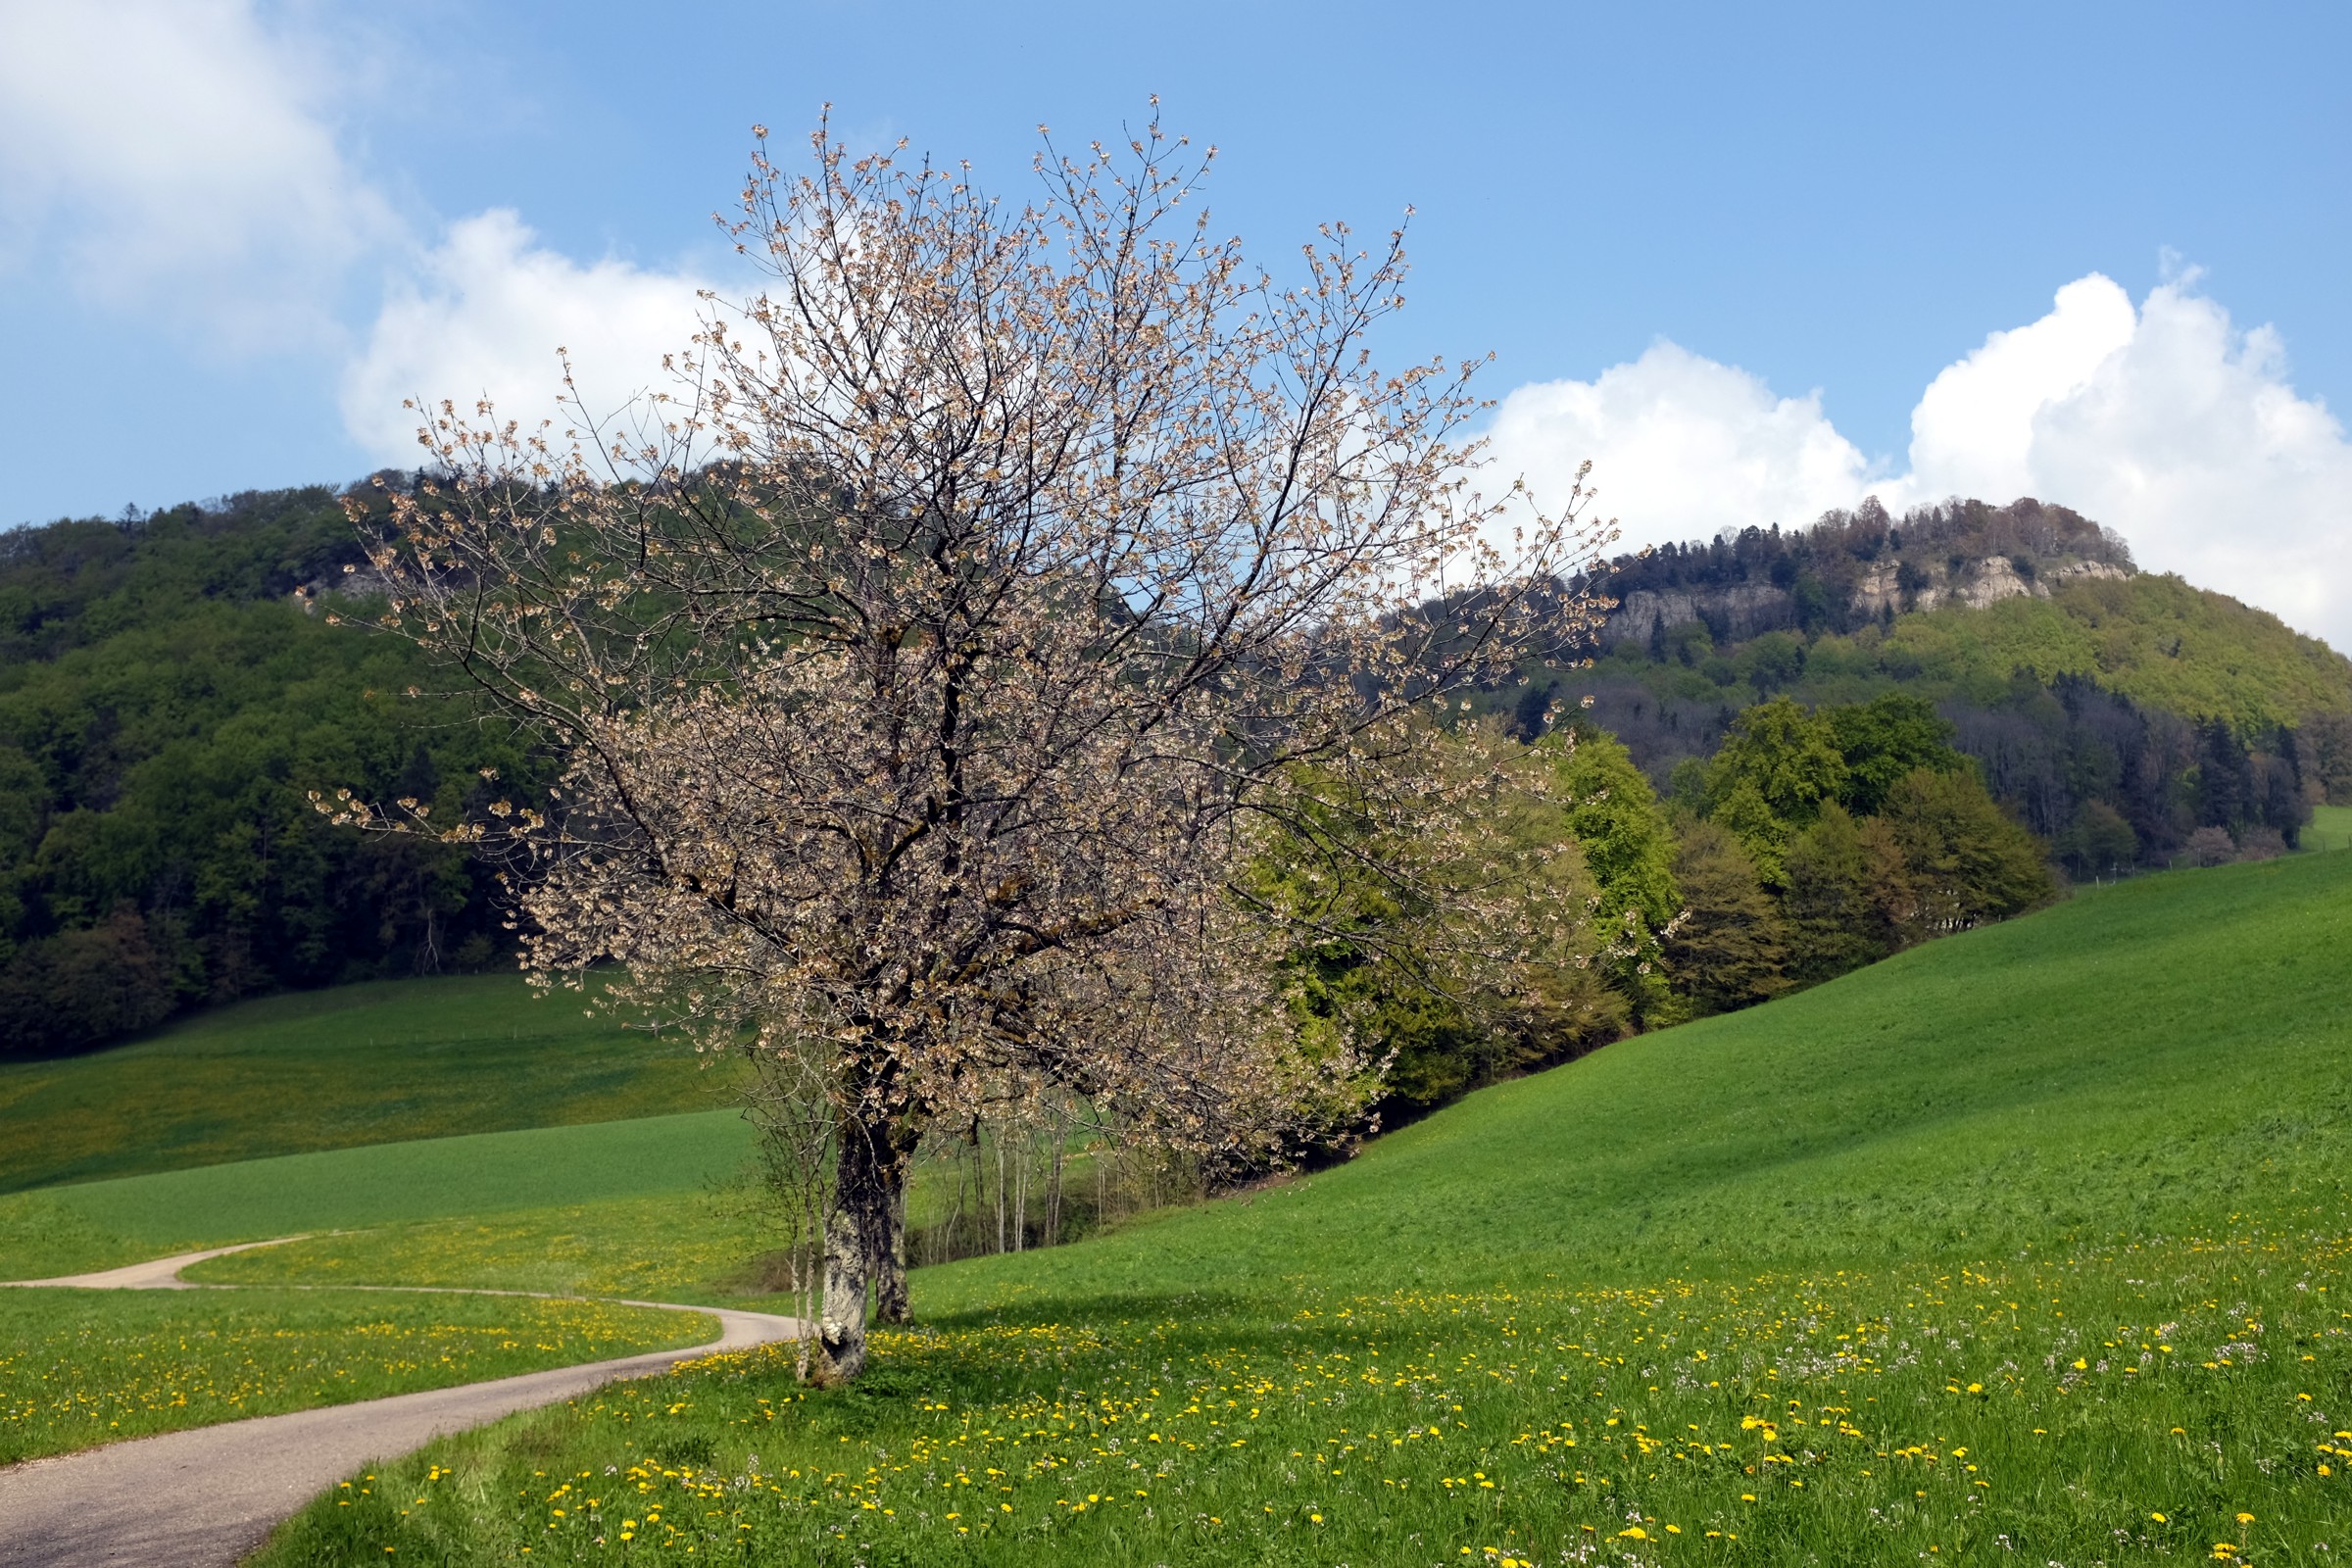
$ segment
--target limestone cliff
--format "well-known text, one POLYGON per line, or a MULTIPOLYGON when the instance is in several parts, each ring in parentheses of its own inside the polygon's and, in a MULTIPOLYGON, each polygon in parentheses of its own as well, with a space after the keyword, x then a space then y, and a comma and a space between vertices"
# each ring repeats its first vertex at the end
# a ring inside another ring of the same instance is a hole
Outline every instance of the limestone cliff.
POLYGON ((1670 547, 1614 563, 1599 584, 1619 601, 1600 635, 1603 647, 1702 621, 1716 643, 1741 642, 1770 631, 1848 631, 1863 623, 1950 604, 1981 608, 2014 597, 2046 597, 2069 583, 2095 578, 2120 579, 2132 573, 2129 553, 2112 533, 2067 510, 2027 499, 1997 508, 1976 501, 1918 510, 1898 521, 1869 505, 1855 514, 1834 513, 1804 530, 1748 529, 1705 543, 1670 547))

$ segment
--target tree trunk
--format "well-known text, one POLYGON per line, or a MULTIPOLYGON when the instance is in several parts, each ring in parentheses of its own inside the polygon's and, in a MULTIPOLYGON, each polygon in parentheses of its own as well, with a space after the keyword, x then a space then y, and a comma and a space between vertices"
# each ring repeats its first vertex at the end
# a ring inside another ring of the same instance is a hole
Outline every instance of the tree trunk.
POLYGON ((911 1321, 906 1253, 906 1195, 903 1163, 896 1166, 890 1197, 876 1217, 877 1225, 868 1235, 875 1250, 869 1260, 873 1276, 873 1297, 876 1322, 901 1325, 911 1321))
POLYGON ((836 1207, 825 1222, 822 1297, 818 1329, 808 1370, 809 1381, 819 1387, 840 1387, 852 1382, 861 1371, 865 1360, 867 1259, 859 1228, 843 1207, 836 1207))
POLYGON ((833 1207, 825 1222, 823 1298, 809 1379, 821 1387, 837 1387, 853 1381, 864 1366, 869 1297, 879 1308, 884 1321, 905 1322, 908 1313, 904 1252, 906 1152, 893 1125, 852 1125, 842 1130, 833 1207))
POLYGON ((1046 1231, 1042 1244, 1050 1247, 1059 1245, 1061 1238, 1062 1178, 1067 1137, 1057 1121, 1052 1127, 1053 1136, 1051 1176, 1048 1194, 1046 1231))
POLYGON ((1015 1253, 1025 1250, 1027 1200, 1031 1169, 1030 1149, 1025 1134, 1015 1170, 1012 1227, 1012 1246, 1015 1253))

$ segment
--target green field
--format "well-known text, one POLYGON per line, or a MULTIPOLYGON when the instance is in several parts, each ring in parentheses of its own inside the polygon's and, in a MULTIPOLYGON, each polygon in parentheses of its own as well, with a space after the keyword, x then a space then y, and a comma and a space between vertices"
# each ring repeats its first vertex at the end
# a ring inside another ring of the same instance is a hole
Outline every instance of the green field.
POLYGON ((2322 806, 2315 808, 2313 821, 2301 835, 2303 847, 2310 850, 2330 851, 2352 849, 2352 807, 2335 807, 2322 806))
POLYGON ((0 1464, 153 1433, 475 1381, 709 1341, 717 1331, 710 1317, 593 1302, 346 1292, 124 1292, 49 1290, 0 1292, 0 1464))
POLYGON ((329 1286, 354 1281, 421 1286, 538 1291, 550 1294, 657 1299, 703 1304, 741 1304, 789 1312, 791 1308, 752 1299, 754 1264, 765 1247, 755 1212, 732 1192, 697 1190, 390 1225, 356 1234, 331 1233, 276 1250, 290 1254, 270 1266, 256 1266, 243 1252, 196 1266, 187 1277, 211 1284, 329 1286))
POLYGON ((536 999, 516 974, 360 984, 264 999, 208 1011, 143 1040, 79 1057, 0 1065, 0 1191, 346 1147, 688 1111, 722 1102, 723 1085, 698 1070, 692 1051, 583 1013, 575 998, 536 999))
MULTIPOLYGON (((1324 1173, 1137 1224, 1100 1243, 918 1272, 919 1330, 883 1336, 867 1381, 842 1396, 804 1394, 778 1352, 733 1357, 445 1442, 395 1468, 403 1506, 315 1507, 280 1532, 263 1561, 312 1564, 417 1556, 452 1564, 586 1559, 618 1545, 658 1562, 989 1563, 2119 1562, 2158 1558, 2329 1563, 2352 1543, 2352 1269, 2346 1269, 2352 1172, 2352 858, 2316 857, 2141 878, 2015 922, 1944 941, 1770 1006, 1623 1043, 1565 1068, 1485 1092, 1324 1173)), ((216 1264, 262 1276, 267 1252, 216 1264)))
MULTIPOLYGON (((975 1282, 1018 1276, 1022 1290, 1194 1289, 1203 1278, 1345 1277, 1365 1263, 1418 1285, 1468 1269, 1480 1280, 1513 1278, 1528 1254, 1569 1258, 1582 1275, 1645 1276, 1661 1247, 1679 1269, 1745 1268, 2002 1250, 2192 1224, 2236 1211, 2334 1216, 2342 1200, 2341 1156, 2352 1148, 2352 1000, 2339 985, 2352 945, 2352 863, 2312 858, 2140 878, 2080 896, 2046 913, 1932 945, 1778 1004, 1622 1043, 1569 1067, 1503 1085, 1374 1144, 1347 1168, 1132 1228, 1129 1239, 924 1272, 925 1298, 961 1311, 984 1299, 975 1282)), ((532 1274, 545 1263, 504 1241, 463 1242, 461 1197, 385 1277, 397 1282, 600 1289, 594 1276, 532 1274)), ((377 1235, 319 1240, 202 1264, 191 1277, 246 1280, 345 1278, 383 1249, 377 1235)), ((614 1241, 643 1257, 695 1243, 613 1190, 614 1241)), ((584 1171, 616 1127, 564 1135, 584 1171)))
MULTIPOLYGON (((673 1203, 664 1229, 673 1235, 695 1216, 725 1208, 714 1193, 741 1169, 752 1152, 752 1131, 734 1111, 708 1112, 348 1149, 59 1187, 0 1197, 0 1278, 39 1278, 107 1267, 204 1247, 339 1228, 368 1228, 535 1210, 550 1214, 610 1203, 673 1203)), ((366 1283, 499 1283, 386 1279, 380 1275, 366 1283)), ((378 1245, 372 1238, 351 1237, 343 1241, 368 1250, 378 1245)))
MULTIPOLYGON (((1135 1224, 1088 1245, 917 1272, 918 1330, 882 1336, 868 1380, 845 1396, 804 1394, 781 1351, 731 1357, 441 1444, 386 1473, 399 1491, 310 1510, 279 1533, 265 1561, 303 1564, 416 1556, 457 1564, 599 1557, 618 1545, 660 1561, 1072 1563, 1716 1561, 2134 1561, 2163 1556, 2324 1563, 2352 1546, 2352 1204, 2351 857, 2317 856, 2132 880, 2012 923, 1938 943, 1770 1006, 1623 1043, 1568 1067, 1494 1089, 1371 1146, 1351 1164, 1135 1224)), ((748 1291, 760 1228, 736 1191, 750 1133, 733 1113, 710 1112, 353 1148, 0 1196, 0 1277, 102 1266, 190 1247, 313 1231, 313 1240, 201 1264, 192 1277, 253 1285, 446 1284, 723 1300, 748 1291)), ((105 1438, 154 1404, 131 1360, 188 1338, 169 1314, 241 1306, 251 1367, 218 1385, 279 1408, 354 1396, 370 1370, 333 1375, 340 1295, 111 1298, 69 1354, 43 1352, 44 1314, 0 1324, 10 1368, 46 1354, 83 1400, 51 1416, 46 1451, 105 1438)), ((476 1329, 514 1321, 434 1309, 445 1355, 487 1356, 476 1329)), ((188 1422, 259 1409, 220 1397, 188 1422)))

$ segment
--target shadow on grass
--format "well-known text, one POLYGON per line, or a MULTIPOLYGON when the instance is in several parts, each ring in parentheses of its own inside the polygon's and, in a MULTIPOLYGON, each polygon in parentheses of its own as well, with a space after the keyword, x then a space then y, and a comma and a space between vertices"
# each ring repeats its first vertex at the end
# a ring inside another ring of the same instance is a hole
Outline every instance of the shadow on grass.
POLYGON ((999 1303, 970 1306, 930 1314, 913 1327, 952 1331, 991 1327, 1043 1328, 1073 1322, 1130 1325, 1214 1317, 1250 1315, 1261 1318, 1283 1293, 1278 1288, 1256 1294, 1210 1288, 1200 1290, 1026 1294, 999 1303))

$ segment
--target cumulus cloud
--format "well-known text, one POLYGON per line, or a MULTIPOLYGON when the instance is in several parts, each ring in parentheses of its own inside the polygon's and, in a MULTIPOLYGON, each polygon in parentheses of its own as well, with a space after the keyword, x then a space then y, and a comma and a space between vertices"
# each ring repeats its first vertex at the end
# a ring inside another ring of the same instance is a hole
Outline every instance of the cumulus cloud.
POLYGON ((2131 345, 2137 319, 2128 292, 2104 275, 2092 273, 2058 290, 2051 313, 2025 326, 1992 333, 1982 347, 1941 371, 1928 386, 1913 414, 1910 471, 1901 488, 1929 500, 1954 494, 2008 500, 2033 492, 2034 425, 2040 410, 2079 394, 2111 357, 2131 345))
POLYGON ((2194 274, 2159 284, 2136 308, 2120 284, 2094 273, 2064 286, 2043 318, 1990 337, 1935 377, 1914 408, 1907 468, 1874 467, 1821 414, 1818 397, 1778 398, 1756 377, 1664 343, 1593 379, 1523 386, 1503 400, 1492 430, 1494 461, 1504 474, 1525 474, 1540 497, 1560 492, 1582 459, 1592 458, 1601 510, 1621 518, 1630 544, 1710 536, 1723 527, 1798 522, 1875 492, 1893 510, 1957 494, 2004 502, 2025 495, 2070 506, 2123 532, 2142 564, 2253 603, 2342 649, 2352 650, 2352 440, 2325 403, 2296 393, 2275 329, 2239 330, 2222 306, 2197 291, 2194 274))
POLYGON ((100 306, 168 321, 233 350, 296 347, 341 360, 340 404, 350 435, 376 460, 415 463, 414 416, 403 398, 495 399, 506 412, 534 421, 556 410, 559 347, 569 347, 592 408, 611 409, 659 379, 662 353, 683 347, 696 324, 696 277, 607 261, 582 265, 540 246, 513 211, 496 210, 449 224, 436 244, 430 215, 405 216, 352 156, 336 95, 388 45, 346 17, 324 28, 305 9, 273 10, 255 0, 117 0, 105 6, 0 0, 0 270, 43 269, 100 306), (383 295, 371 325, 346 325, 355 291, 382 280, 383 295))
POLYGON ((1900 491, 1904 500, 1960 494, 2035 496, 2069 505, 2124 532, 2143 564, 2254 603, 2341 649, 2352 650, 2352 441, 2325 403, 2299 396, 2288 379, 2283 343, 2270 326, 2240 331, 2221 305, 2195 291, 2193 277, 2159 285, 2134 312, 2120 286, 2095 275, 2061 290, 2051 313, 2026 328, 2000 335, 1939 375, 1913 415, 1912 468, 1900 491))
POLYGON ((332 333, 331 296, 348 267, 368 247, 397 237, 401 226, 387 199, 353 168, 338 139, 327 97, 347 76, 322 41, 266 24, 247 0, 118 0, 106 5, 61 5, 33 0, 0 0, 0 256, 19 266, 36 256, 51 258, 76 289, 109 304, 144 306, 240 346, 332 333))
POLYGON ((483 397, 527 426, 556 416, 563 391, 559 349, 568 352, 586 410, 603 417, 642 392, 666 388, 662 357, 686 348, 699 323, 698 279, 686 271, 645 270, 614 259, 584 265, 536 244, 532 233, 512 211, 496 210, 452 224, 445 242, 424 257, 414 275, 395 280, 366 345, 345 369, 340 398, 346 426, 361 446, 385 464, 417 463, 416 414, 402 406, 410 397, 429 405, 448 398, 466 411, 483 397))
POLYGON ((1564 502, 1580 462, 1592 461, 1596 514, 1617 517, 1631 545, 1710 536, 1722 528, 1768 522, 1798 523, 1856 499, 1869 471, 1862 453, 1838 432, 1822 411, 1818 392, 1799 398, 1776 397, 1760 378, 1661 340, 1633 362, 1608 368, 1592 381, 1562 380, 1521 386, 1503 398, 1489 433, 1495 471, 1525 478, 1538 505, 1554 509, 1564 502))

